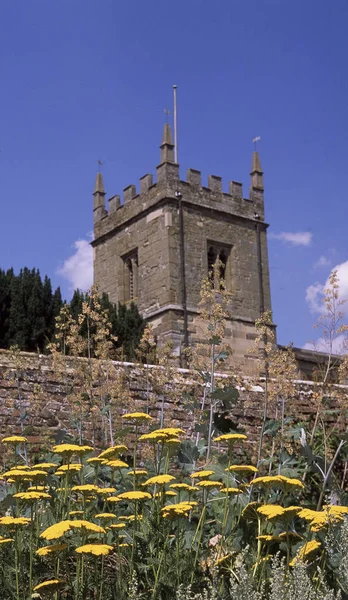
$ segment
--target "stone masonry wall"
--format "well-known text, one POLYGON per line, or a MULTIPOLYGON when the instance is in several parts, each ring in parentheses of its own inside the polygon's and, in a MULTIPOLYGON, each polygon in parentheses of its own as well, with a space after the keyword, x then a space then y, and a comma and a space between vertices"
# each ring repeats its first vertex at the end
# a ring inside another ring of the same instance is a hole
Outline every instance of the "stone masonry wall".
MULTIPOLYGON (((69 431, 76 435, 73 427, 72 416, 77 407, 78 389, 74 388, 74 379, 77 370, 85 367, 87 363, 86 359, 68 360, 64 368, 57 372, 50 357, 26 353, 22 353, 16 358, 8 351, 0 350, 0 436, 24 432, 32 442, 39 440, 43 433, 52 441, 59 430, 69 431)), ((151 382, 154 370, 163 377, 163 369, 151 366, 147 369, 137 364, 115 362, 112 366, 115 375, 123 377, 123 389, 115 399, 116 413, 120 416, 130 409, 145 410, 150 406, 150 412, 154 418, 154 427, 158 426, 162 405, 164 409, 164 426, 175 423, 187 430, 188 434, 193 434, 194 419, 190 402, 194 396, 201 400, 202 388, 196 380, 193 372, 181 369, 171 369, 170 384, 156 390, 151 382)), ((261 380, 259 385, 254 386, 247 392, 244 388, 240 392, 240 398, 231 416, 248 434, 249 444, 256 442, 260 429, 263 410, 263 385, 261 380)), ((316 412, 313 400, 315 385, 311 382, 298 381, 297 386, 297 394, 292 406, 297 420, 307 419, 316 412)), ((84 438, 91 440, 100 418, 92 408, 86 415, 84 423, 84 438)), ((216 381, 226 380, 226 375, 219 374, 216 381)), ((116 418, 115 427, 121 425, 121 420, 116 418)), ((103 441, 97 437, 94 441, 102 445, 103 441)), ((332 423, 336 416, 328 416, 332 423)), ((168 382, 168 376, 163 379, 168 382)))

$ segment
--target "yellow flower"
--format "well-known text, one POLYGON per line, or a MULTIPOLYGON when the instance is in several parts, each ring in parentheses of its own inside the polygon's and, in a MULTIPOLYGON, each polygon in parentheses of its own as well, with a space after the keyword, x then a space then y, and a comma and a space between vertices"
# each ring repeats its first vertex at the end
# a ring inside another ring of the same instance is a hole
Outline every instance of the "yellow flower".
POLYGON ((258 513, 264 516, 269 520, 284 515, 284 508, 278 505, 271 504, 267 504, 259 507, 257 510, 258 513))
POLYGON ((175 477, 171 475, 167 474, 162 474, 164 475, 160 475, 149 478, 144 484, 145 486, 150 485, 164 485, 171 482, 171 481, 175 480, 175 477))
MULTIPOLYGON (((173 496, 171 497, 177 496, 177 493, 173 491, 169 490, 165 491, 164 490, 164 495, 167 496, 173 496)), ((154 498, 161 497, 162 497, 163 491, 160 491, 153 495, 154 498)))
POLYGON ((215 442, 221 442, 225 441, 230 442, 247 439, 247 436, 243 434, 233 433, 229 433, 221 435, 214 439, 215 442))
POLYGON ((302 560, 307 559, 313 554, 321 547, 321 543, 319 541, 315 540, 311 540, 302 546, 299 550, 297 555, 289 564, 290 566, 294 566, 299 560, 302 560))
POLYGON ((203 478, 203 479, 210 476, 214 474, 214 471, 208 470, 204 470, 202 471, 198 471, 190 474, 190 478, 194 479, 198 478, 203 478))
POLYGON ((237 494, 241 493, 241 490, 237 488, 233 487, 224 487, 219 490, 223 493, 232 494, 237 494))
POLYGON ((181 490, 190 491, 192 487, 188 484, 184 483, 173 483, 175 484, 171 484, 169 487, 177 490, 181 490))
POLYGON ((95 515, 95 518, 104 519, 110 519, 117 518, 115 514, 111 513, 100 513, 95 515))
POLYGON ((94 492, 98 492, 99 489, 98 486, 97 486, 93 484, 86 484, 82 485, 77 485, 72 487, 71 490, 71 491, 80 492, 84 494, 88 494, 94 492))
POLYGON ((74 510, 69 512, 69 516, 77 516, 84 515, 84 511, 82 510, 74 510))
POLYGON ((31 471, 27 473, 28 480, 33 479, 44 479, 49 476, 48 475, 46 471, 38 469, 32 469, 31 471))
POLYGON ((132 413, 128 413, 121 416, 122 419, 132 420, 141 421, 152 420, 152 418, 149 414, 141 412, 136 412, 132 413))
POLYGON ((30 523, 30 519, 29 518, 21 517, 3 516, 5 517, 0 517, 0 525, 15 527, 25 526, 29 524, 30 523))
MULTIPOLYGON (((134 521, 136 519, 136 515, 132 514, 130 515, 123 515, 119 516, 119 520, 130 521, 134 521)), ((137 515, 137 519, 140 520, 142 520, 142 515, 137 515)))
POLYGON ((171 427, 167 428, 163 428, 157 429, 152 432, 154 434, 162 434, 166 436, 167 437, 175 437, 181 434, 185 434, 185 431, 179 428, 171 427))
POLYGON ((144 469, 133 469, 126 474, 128 475, 137 477, 140 476, 146 476, 148 473, 148 471, 144 469))
POLYGON ((91 446, 81 446, 74 444, 63 443, 63 444, 56 445, 52 448, 52 452, 55 454, 65 455, 80 454, 84 454, 90 452, 94 450, 91 446))
POLYGON ((278 541, 279 541, 279 537, 278 536, 266 535, 260 535, 255 538, 258 540, 267 542, 278 541))
POLYGON ((40 492, 44 492, 48 490, 49 488, 48 486, 42 485, 35 485, 27 488, 27 492, 32 491, 40 492))
POLYGON ((151 494, 147 493, 148 492, 136 491, 130 491, 119 494, 118 497, 121 500, 125 500, 136 501, 134 502, 141 500, 151 499, 151 494))
POLYGON ((56 468, 58 467, 58 465, 54 463, 41 463, 37 464, 30 468, 34 469, 38 469, 37 468, 41 469, 45 469, 56 468))
POLYGON ((117 496, 111 496, 106 498, 106 502, 117 503, 123 501, 117 496))
POLYGON ((70 528, 73 529, 82 529, 88 531, 90 531, 96 533, 106 533, 104 528, 91 522, 84 520, 74 520, 70 522, 70 528))
POLYGON ((222 483, 218 481, 202 480, 198 482, 197 482, 196 486, 198 487, 207 488, 222 487, 223 485, 222 483))
POLYGON ((340 514, 348 514, 348 508, 347 506, 333 505, 324 505, 323 508, 326 512, 327 510, 330 512, 340 514))
POLYGON ((109 458, 115 456, 116 456, 121 452, 125 452, 129 449, 124 445, 117 445, 109 448, 108 448, 100 453, 98 457, 100 459, 105 458, 109 458))
POLYGON ((163 518, 167 518, 172 519, 176 517, 188 517, 191 510, 192 510, 194 503, 182 502, 180 503, 167 505, 161 509, 161 513, 163 518))
POLYGON ((112 494, 112 493, 116 492, 116 488, 112 487, 107 487, 109 488, 100 488, 97 490, 97 494, 104 495, 112 494))
POLYGON ((129 468, 129 465, 126 463, 120 460, 116 460, 107 461, 106 464, 106 466, 113 468, 129 468))
POLYGON ((169 438, 164 441, 164 442, 166 445, 170 445, 174 446, 181 443, 179 439, 177 438, 169 438))
POLYGON ((113 546, 112 546, 105 544, 87 544, 76 548, 75 551, 76 552, 80 554, 88 554, 96 556, 101 556, 108 555, 113 550, 113 546))
POLYGON ((131 545, 127 543, 121 543, 120 545, 119 543, 119 548, 124 547, 129 547, 133 545, 131 543, 131 545))
POLYGON ((281 484, 281 480, 279 476, 261 476, 263 477, 258 477, 254 479, 251 481, 251 485, 263 485, 267 487, 270 486, 275 485, 279 485, 281 484))
POLYGON ((148 441, 159 442, 164 441, 167 437, 165 433, 159 433, 151 432, 153 433, 145 434, 144 434, 139 437, 139 441, 148 441))
POLYGON ((255 466, 249 465, 231 465, 230 467, 225 469, 225 471, 236 472, 255 473, 259 472, 258 471, 258 470, 255 466))
POLYGON ((65 543, 61 544, 56 544, 48 546, 45 546, 37 550, 36 553, 39 556, 47 556, 56 552, 62 551, 66 549, 69 545, 65 543))
POLYGON ((9 543, 9 542, 13 542, 15 540, 12 538, 5 538, 2 536, 0 536, 0 544, 9 543))
POLYGON ((48 588, 51 590, 54 588, 58 587, 62 582, 61 580, 55 579, 51 579, 53 580, 48 580, 41 583, 37 585, 32 589, 35 591, 43 591, 48 588))
POLYGON ((12 444, 17 444, 24 443, 28 442, 27 438, 23 436, 19 436, 15 435, 13 436, 9 436, 2 439, 1 442, 7 444, 5 443, 12 444))
POLYGON ((294 478, 290 478, 280 475, 279 474, 278 478, 281 482, 284 488, 286 488, 290 491, 294 489, 304 489, 304 485, 303 482, 298 479, 294 478))
POLYGON ((90 464, 97 464, 104 463, 104 459, 99 457, 94 457, 87 459, 87 461, 86 462, 90 464))
POLYGON ((64 520, 57 523, 47 528, 41 533, 39 537, 48 540, 57 539, 63 536, 67 532, 71 529, 71 525, 72 521, 68 520, 64 520))
POLYGON ((82 465, 79 463, 72 463, 65 465, 61 465, 55 473, 55 475, 60 475, 65 474, 70 471, 73 472, 77 472, 81 470, 82 469, 82 465))
POLYGON ((340 521, 343 521, 343 514, 347 512, 346 507, 330 506, 325 506, 323 511, 316 511, 309 509, 302 509, 298 514, 299 517, 305 520, 310 521, 310 530, 314 532, 320 531, 330 524, 334 525, 335 524, 340 521))
POLYGON ((108 527, 114 529, 119 529, 127 527, 125 523, 115 523, 117 524, 112 524, 108 527))
POLYGON ((44 499, 50 499, 51 495, 47 493, 38 491, 29 491, 25 492, 19 492, 13 495, 14 498, 18 498, 24 501, 32 501, 44 499))
POLYGON ((4 478, 19 479, 28 478, 28 472, 23 470, 15 469, 17 470, 13 470, 7 471, 1 475, 4 478))

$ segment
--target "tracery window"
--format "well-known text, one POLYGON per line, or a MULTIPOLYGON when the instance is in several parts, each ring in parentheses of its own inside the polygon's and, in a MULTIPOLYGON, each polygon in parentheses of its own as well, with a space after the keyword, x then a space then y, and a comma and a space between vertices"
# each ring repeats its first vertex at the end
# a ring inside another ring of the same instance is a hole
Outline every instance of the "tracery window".
POLYGON ((208 242, 207 260, 208 274, 212 287, 217 289, 222 287, 222 281, 227 290, 231 285, 229 269, 228 271, 230 259, 231 248, 222 246, 218 244, 208 242))

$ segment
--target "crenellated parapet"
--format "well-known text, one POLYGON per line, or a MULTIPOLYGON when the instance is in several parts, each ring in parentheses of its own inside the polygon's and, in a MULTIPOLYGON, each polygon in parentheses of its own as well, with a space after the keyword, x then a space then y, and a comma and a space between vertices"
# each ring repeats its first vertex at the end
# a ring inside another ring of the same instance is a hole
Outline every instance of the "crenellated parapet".
MULTIPOLYGON (((99 187, 97 192, 94 192, 95 202, 95 214, 96 237, 105 233, 116 226, 149 210, 157 203, 161 203, 165 199, 171 199, 175 201, 175 192, 181 192, 184 204, 196 204, 202 207, 232 214, 239 218, 254 219, 254 213, 258 214, 262 221, 264 217, 262 178, 262 172, 252 173, 252 184, 255 184, 250 189, 250 197, 247 199, 243 197, 243 184, 232 180, 225 186, 221 177, 213 174, 207 177, 207 185, 203 185, 201 171, 191 168, 187 170, 186 179, 180 179, 179 165, 170 160, 166 160, 156 167, 156 178, 151 174, 146 174, 140 178, 138 186, 132 184, 124 188, 122 202, 119 195, 112 196, 108 201, 108 211, 104 205, 104 187, 100 180, 100 174, 98 174, 99 187)), ((160 149, 163 155, 163 143, 160 149)), ((259 164, 259 158, 256 164, 257 168, 259 164)))

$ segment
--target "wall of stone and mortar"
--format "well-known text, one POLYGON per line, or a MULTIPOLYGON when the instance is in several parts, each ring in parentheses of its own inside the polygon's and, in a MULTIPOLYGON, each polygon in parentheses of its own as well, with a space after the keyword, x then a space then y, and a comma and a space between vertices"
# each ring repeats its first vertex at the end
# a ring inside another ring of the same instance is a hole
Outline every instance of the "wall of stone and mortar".
MULTIPOLYGON (((85 363, 85 359, 71 359, 67 361, 63 374, 55 369, 51 358, 28 353, 20 353, 20 368, 9 351, 0 350, 0 436, 22 432, 20 412, 25 413, 24 430, 32 442, 39 441, 43 431, 53 440, 56 433, 62 429, 73 433, 71 421, 72 405, 71 388, 76 368, 80 369, 81 361, 85 363)), ((201 397, 202 390, 192 371, 177 368, 172 373, 171 382, 164 394, 154 394, 148 386, 148 378, 144 367, 135 364, 114 362, 113 366, 116 372, 121 371, 137 410, 145 410, 150 391, 152 395, 151 413, 154 418, 158 417, 163 403, 165 411, 165 425, 169 425, 169 419, 174 419, 174 422, 192 434, 193 415, 183 400, 187 394, 201 397)), ((264 401, 262 380, 258 385, 249 391, 241 390, 239 401, 230 416, 247 432, 250 444, 256 443, 260 431, 264 401)), ((296 385, 296 420, 308 419, 316 411, 312 398, 316 388, 312 382, 299 381, 296 385)), ((84 423, 87 439, 92 436, 93 423, 91 417, 84 423)), ((122 393, 117 406, 119 416, 128 410, 122 401, 122 393)), ((226 374, 219 374, 217 380, 226 378, 226 374)), ((150 367, 150 369, 159 369, 159 367, 150 367)), ((328 419, 335 419, 334 415, 328 419)))
POLYGON ((201 282, 207 273, 207 257, 208 241, 231 247, 230 266, 230 290, 231 312, 234 316, 227 330, 227 342, 232 346, 238 359, 246 356, 251 340, 255 337, 254 322, 260 313, 260 304, 258 276, 256 223, 260 223, 261 237, 263 286, 265 310, 271 308, 270 287, 266 232, 267 226, 264 222, 263 194, 256 190, 252 191, 250 200, 244 199, 241 184, 230 181, 228 194, 224 192, 221 178, 211 175, 208 179, 208 187, 202 186, 200 172, 190 168, 187 173, 187 181, 179 180, 179 164, 163 163, 157 169, 157 182, 153 183, 153 175, 145 175, 140 182, 140 191, 138 195, 134 184, 124 190, 123 205, 118 196, 110 199, 108 212, 95 222, 94 259, 94 279, 101 291, 107 292, 112 302, 123 302, 127 299, 124 287, 124 257, 134 250, 138 250, 138 290, 137 305, 142 315, 152 324, 160 342, 167 338, 178 341, 183 333, 182 297, 180 272, 179 203, 176 193, 181 192, 184 220, 186 284, 190 342, 200 341, 200 327, 197 307, 199 302, 201 282))

